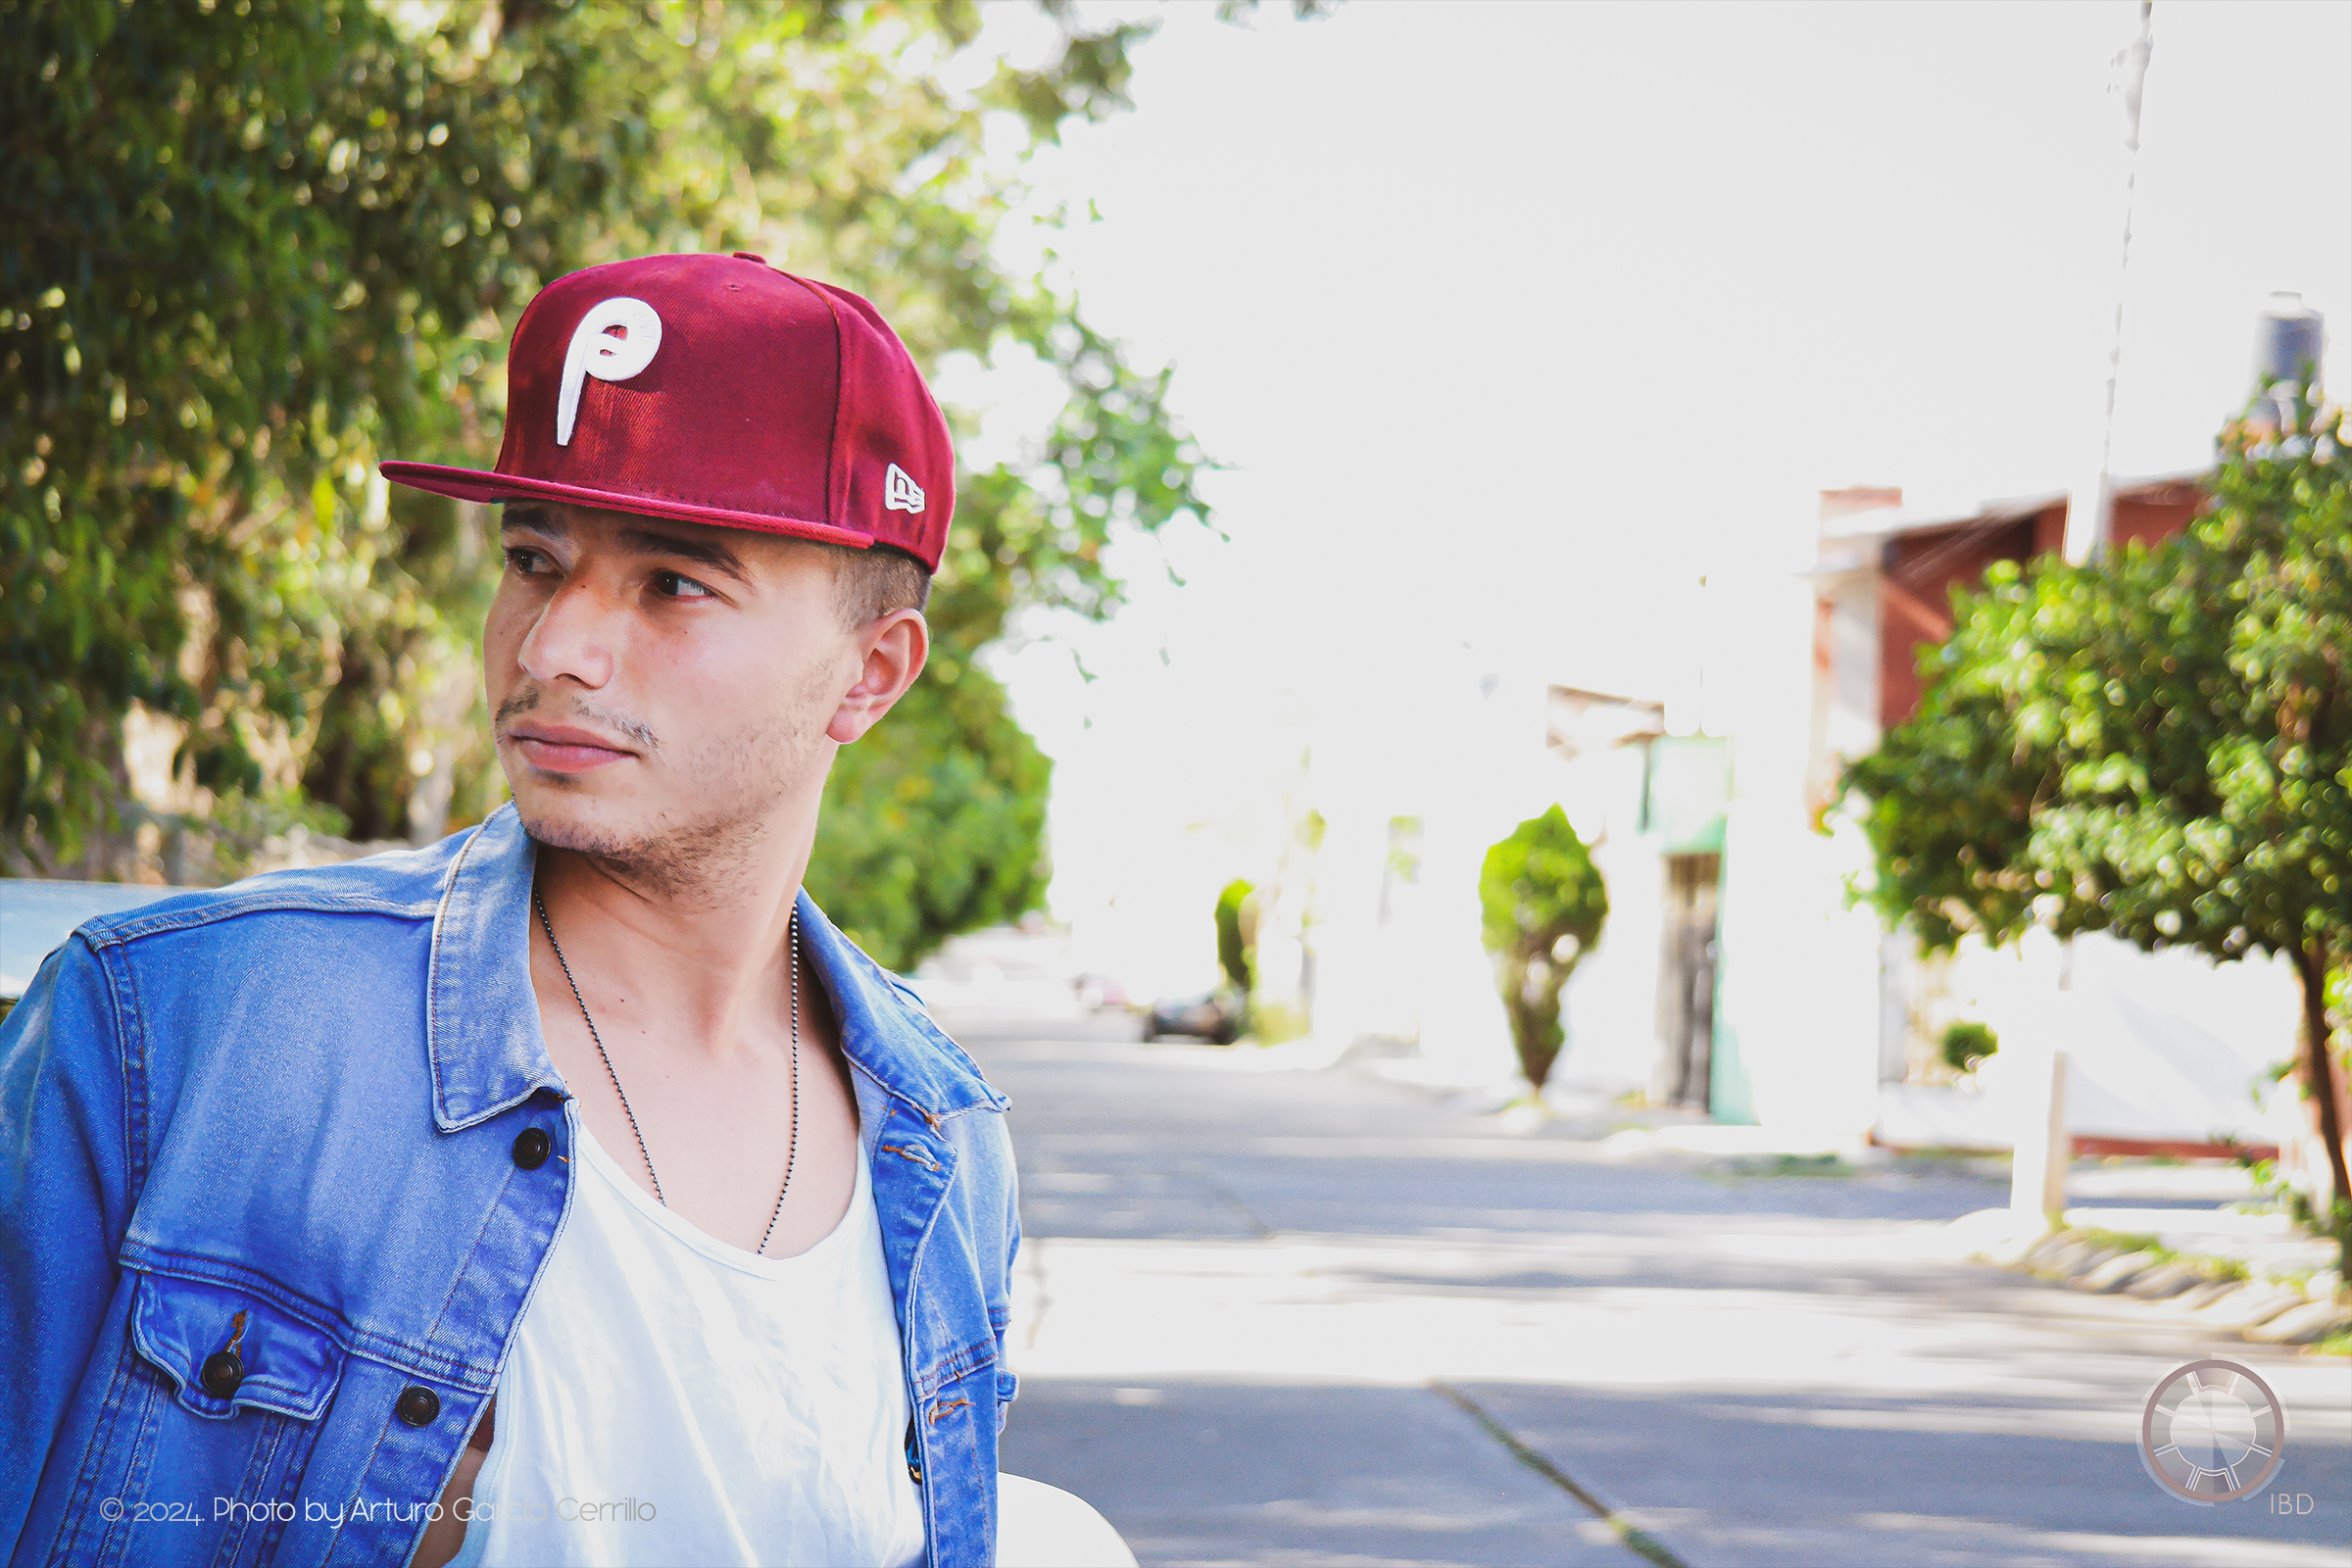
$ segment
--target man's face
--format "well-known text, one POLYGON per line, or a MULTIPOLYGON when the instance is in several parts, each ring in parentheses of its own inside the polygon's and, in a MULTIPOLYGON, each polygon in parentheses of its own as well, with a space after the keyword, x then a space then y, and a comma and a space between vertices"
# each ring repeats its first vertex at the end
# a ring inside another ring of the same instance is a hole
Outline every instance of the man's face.
POLYGON ((687 887, 757 842, 786 801, 813 802, 837 743, 858 738, 913 676, 911 670, 873 705, 875 633, 894 617, 855 630, 842 626, 833 563, 821 549, 783 537, 556 504, 510 503, 502 519, 505 570, 484 629, 485 675, 498 750, 525 828, 540 842, 610 858, 656 882, 687 887))

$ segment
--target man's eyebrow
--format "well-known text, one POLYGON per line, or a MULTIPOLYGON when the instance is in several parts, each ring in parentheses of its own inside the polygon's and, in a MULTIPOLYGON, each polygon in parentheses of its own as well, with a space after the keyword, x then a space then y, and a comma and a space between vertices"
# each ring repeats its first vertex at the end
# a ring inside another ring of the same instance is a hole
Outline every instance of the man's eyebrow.
POLYGON ((622 529, 619 535, 621 543, 641 553, 673 556, 715 568, 743 582, 750 582, 749 574, 741 559, 735 552, 715 540, 695 536, 676 535, 657 530, 631 527, 622 529))
MULTIPOLYGON (((689 561, 719 570, 742 582, 750 582, 750 575, 740 556, 718 541, 641 527, 627 527, 616 535, 620 544, 640 554, 664 555, 689 561)), ((551 536, 565 537, 570 533, 564 518, 549 508, 528 502, 505 503, 500 526, 526 527, 551 536)))
POLYGON ((568 531, 564 519, 550 509, 534 503, 522 502, 506 502, 502 504, 501 527, 515 526, 528 527, 543 533, 559 536, 566 535, 568 531))

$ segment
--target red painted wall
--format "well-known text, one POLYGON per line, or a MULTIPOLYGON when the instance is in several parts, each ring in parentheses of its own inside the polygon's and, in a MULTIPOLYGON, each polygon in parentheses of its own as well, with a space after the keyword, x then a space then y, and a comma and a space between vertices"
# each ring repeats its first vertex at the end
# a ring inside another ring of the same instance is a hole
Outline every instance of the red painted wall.
MULTIPOLYGON (((2068 506, 2062 500, 2025 517, 1988 524, 1970 522, 1901 536, 1886 544, 1880 582, 1880 716, 1883 727, 1897 725, 1915 710, 1922 691, 1917 662, 1924 648, 1943 642, 1951 633, 1950 594, 1955 587, 1974 586, 1995 561, 2025 562, 2062 547, 2068 506)), ((2133 542, 2151 546, 2181 531, 2205 502, 2203 492, 2192 483, 2180 482, 2136 489, 2116 499, 2110 540, 2117 549, 2133 542)))

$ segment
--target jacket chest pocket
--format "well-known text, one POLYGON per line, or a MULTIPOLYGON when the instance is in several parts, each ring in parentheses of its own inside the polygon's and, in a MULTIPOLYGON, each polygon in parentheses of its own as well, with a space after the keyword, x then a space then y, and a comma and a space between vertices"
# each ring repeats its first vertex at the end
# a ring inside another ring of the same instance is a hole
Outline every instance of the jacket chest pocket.
POLYGON ((108 1539, 93 1560, 141 1562, 159 1541, 172 1540, 173 1561, 232 1566, 269 1562, 302 1512, 303 1480, 342 1374, 346 1351, 336 1336, 270 1296, 232 1285, 136 1271, 128 1333, 134 1361, 121 1405, 138 1423, 132 1461, 108 1489, 121 1494, 121 1505, 104 1513, 108 1539))
POLYGON ((323 1416, 342 1373, 344 1350, 333 1335, 263 1295, 230 1285, 142 1273, 131 1314, 131 1338, 136 1350, 176 1386, 176 1403, 192 1414, 214 1420, 229 1420, 241 1409, 270 1411, 306 1422, 323 1416))

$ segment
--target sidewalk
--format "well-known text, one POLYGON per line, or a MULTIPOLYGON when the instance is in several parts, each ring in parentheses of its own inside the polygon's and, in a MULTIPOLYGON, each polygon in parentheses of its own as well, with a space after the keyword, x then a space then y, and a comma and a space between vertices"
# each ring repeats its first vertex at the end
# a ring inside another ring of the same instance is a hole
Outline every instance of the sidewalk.
POLYGON ((1108 1513, 1147 1563, 1641 1563, 1882 1568, 1886 1564, 2341 1566, 2352 1506, 2352 1362, 2245 1342, 2129 1298, 2080 1292, 1942 1255, 1954 1220, 2006 1201, 2005 1174, 1974 1160, 1847 1159, 1682 1139, 1677 1128, 1611 1127, 1612 1106, 1529 1128, 1363 1072, 1278 1070, 1234 1050, 1123 1044, 1091 1020, 1092 1040, 995 1026, 961 1036, 1012 1101, 1026 1234, 1010 1348, 1024 1384, 1004 1439, 1005 1467, 1078 1492, 1108 1513), (2323 1510, 2301 1518, 2173 1502, 2141 1474, 2134 1445, 2140 1408, 2157 1380, 2191 1357, 2217 1352, 2259 1367, 2295 1418, 2286 1481, 2323 1510))

